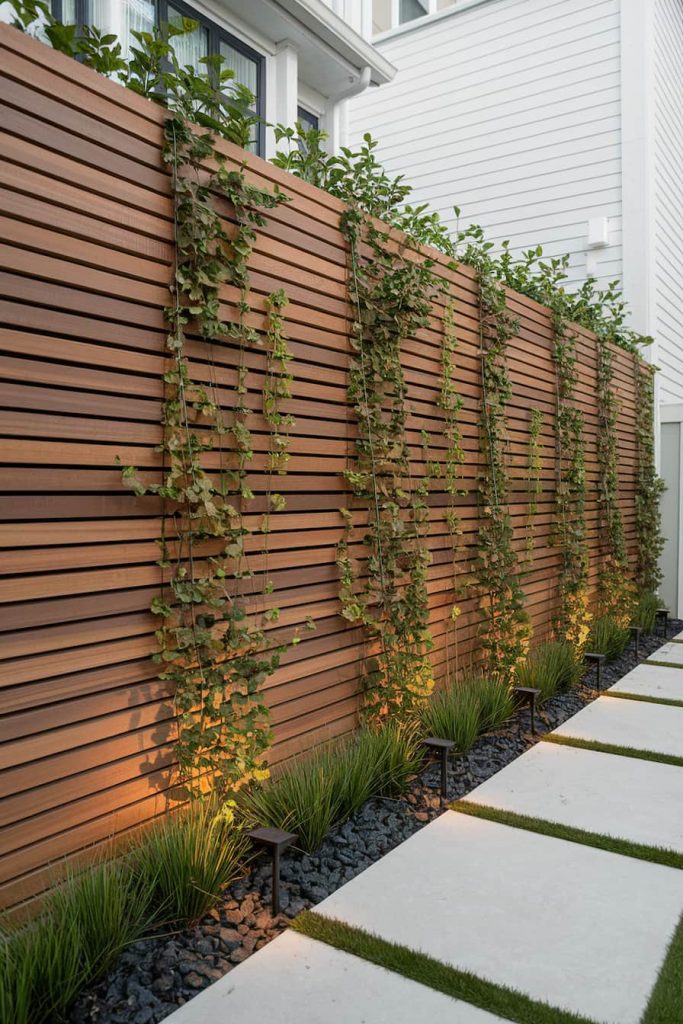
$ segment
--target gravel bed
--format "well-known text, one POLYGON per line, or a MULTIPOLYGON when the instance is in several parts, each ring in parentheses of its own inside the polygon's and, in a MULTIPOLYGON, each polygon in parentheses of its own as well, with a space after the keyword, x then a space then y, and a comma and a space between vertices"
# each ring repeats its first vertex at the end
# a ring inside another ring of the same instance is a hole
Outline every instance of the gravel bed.
MULTIPOLYGON (((351 818, 331 832, 316 855, 308 855, 292 849, 283 855, 281 865, 281 914, 273 919, 270 910, 271 882, 269 861, 262 856, 254 861, 250 873, 227 890, 223 903, 193 929, 170 935, 157 935, 138 942, 121 955, 114 969, 98 986, 82 994, 71 1011, 70 1020, 76 1024, 156 1024, 284 930, 291 919, 306 908, 311 908, 444 811, 438 790, 441 771, 430 764, 401 800, 371 799, 351 818)), ((478 738, 469 752, 449 763, 448 794, 450 800, 463 796, 522 754, 544 732, 553 730, 595 698, 594 673, 590 670, 577 690, 552 697, 537 715, 537 736, 529 734, 528 712, 523 711, 504 728, 478 738)), ((602 689, 609 687, 637 664, 631 649, 602 671, 602 689)), ((640 656, 644 659, 664 642, 661 636, 641 639, 640 656)), ((669 637, 683 630, 683 621, 673 620, 669 622, 669 637)))

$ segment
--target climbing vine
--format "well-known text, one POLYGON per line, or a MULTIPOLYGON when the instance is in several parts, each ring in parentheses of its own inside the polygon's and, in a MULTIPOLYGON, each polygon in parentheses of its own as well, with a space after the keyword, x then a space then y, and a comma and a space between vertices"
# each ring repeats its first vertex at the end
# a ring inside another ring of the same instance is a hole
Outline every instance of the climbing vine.
MULTIPOLYGON (((368 553, 366 574, 362 579, 359 563, 349 557, 354 518, 348 509, 341 510, 346 529, 338 550, 343 616, 363 626, 374 650, 364 661, 361 680, 366 715, 373 718, 405 714, 427 697, 433 684, 428 654, 432 647, 426 581, 430 555, 424 540, 431 460, 427 460, 427 477, 416 483, 411 479, 410 456, 406 432, 406 383, 401 361, 401 342, 427 324, 435 286, 430 259, 416 259, 407 249, 410 239, 397 242, 356 204, 352 204, 342 215, 342 230, 349 244, 350 273, 349 290, 354 316, 351 339, 353 354, 349 371, 348 399, 357 421, 355 454, 346 476, 358 506, 367 512, 368 527, 362 541, 368 553)), ((422 436, 423 447, 428 447, 428 436, 422 436)))
POLYGON ((527 501, 526 540, 525 545, 527 560, 532 562, 535 543, 535 519, 538 509, 538 499, 542 492, 541 477, 540 433, 543 421, 543 416, 541 410, 537 408, 531 408, 528 448, 527 501))
POLYGON ((561 554, 561 568, 559 576, 559 612, 557 632, 569 642, 580 657, 587 641, 592 617, 589 607, 588 573, 589 563, 585 516, 586 486, 583 414, 575 403, 574 388, 577 361, 575 332, 556 311, 553 316, 553 355, 556 379, 556 515, 553 539, 561 554))
POLYGON ((461 518, 458 509, 457 498, 467 493, 460 483, 461 468, 465 460, 459 417, 464 402, 458 390, 455 378, 455 356, 458 344, 455 322, 455 308, 452 300, 446 303, 443 321, 443 337, 441 351, 441 371, 439 405, 444 414, 444 425, 443 436, 447 447, 442 469, 438 475, 443 478, 447 501, 445 517, 451 555, 452 584, 454 600, 449 612, 445 641, 447 676, 452 679, 452 667, 456 676, 459 670, 458 647, 458 621, 461 611, 458 601, 464 580, 458 580, 457 562, 462 532, 461 518), (451 645, 454 653, 455 665, 451 667, 451 645))
POLYGON ((599 429, 597 435, 597 451, 599 471, 598 494, 598 512, 600 552, 599 597, 601 612, 610 614, 625 626, 630 622, 633 603, 633 587, 628 578, 628 561, 623 522, 619 503, 618 454, 616 429, 619 407, 612 385, 613 373, 613 351, 610 344, 598 338, 597 347, 597 386, 599 429))
MULTIPOLYGON (((191 792, 212 789, 226 795, 251 778, 264 777, 263 755, 271 741, 269 715, 261 696, 264 681, 277 667, 284 648, 267 634, 264 623, 278 621, 278 608, 268 607, 261 625, 249 611, 243 584, 252 576, 245 559, 245 509, 254 497, 247 479, 253 456, 245 350, 262 344, 259 334, 246 323, 250 312, 248 261, 265 212, 286 200, 282 194, 248 184, 243 166, 230 168, 216 141, 219 134, 247 139, 251 120, 241 121, 237 108, 224 109, 224 96, 231 74, 215 69, 214 79, 178 66, 171 46, 163 44, 172 71, 159 71, 170 111, 164 125, 163 159, 171 173, 174 216, 175 259, 170 287, 172 301, 165 313, 169 324, 162 419, 163 439, 159 449, 165 465, 162 483, 145 488, 135 467, 124 467, 123 476, 137 493, 154 492, 164 500, 162 555, 163 584, 151 607, 161 622, 156 634, 161 678, 170 681, 177 713, 177 755, 182 778, 191 792), (236 354, 234 401, 230 417, 225 418, 218 394, 214 348, 229 343, 236 354), (237 289, 236 316, 223 320, 221 289, 225 284, 237 289), (187 331, 206 345, 203 363, 188 355, 187 331), (229 204, 233 222, 228 229, 216 208, 215 196, 229 204)), ((268 369, 263 412, 270 429, 267 471, 281 473, 286 470, 288 417, 281 415, 279 403, 289 395, 289 355, 284 337, 282 313, 287 297, 279 290, 268 298, 268 369)), ((145 48, 151 63, 159 58, 159 39, 140 34, 139 62, 145 48)), ((272 590, 265 567, 264 590, 272 590)))
POLYGON ((637 463, 637 476, 635 500, 635 522, 637 546, 637 560, 635 578, 636 585, 640 593, 656 593, 662 578, 660 559, 664 543, 661 530, 661 515, 659 501, 665 483, 657 476, 655 460, 654 417, 654 379, 655 369, 634 356, 637 463))
POLYGON ((530 637, 528 618, 524 608, 524 597, 517 571, 517 555, 512 546, 512 525, 508 504, 508 484, 506 458, 505 408, 512 391, 506 360, 508 342, 517 333, 518 323, 508 312, 505 291, 483 267, 480 271, 480 345, 482 398, 480 420, 480 441, 483 459, 479 480, 480 529, 476 577, 482 615, 486 626, 482 644, 487 653, 490 671, 507 680, 511 678, 516 666, 525 655, 530 637))

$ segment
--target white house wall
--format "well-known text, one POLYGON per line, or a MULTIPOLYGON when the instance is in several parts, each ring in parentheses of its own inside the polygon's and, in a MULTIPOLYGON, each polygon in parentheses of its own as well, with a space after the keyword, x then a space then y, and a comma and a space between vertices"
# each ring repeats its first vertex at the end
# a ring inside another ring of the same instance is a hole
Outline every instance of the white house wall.
POLYGON ((477 4, 430 19, 417 28, 404 29, 375 41, 379 51, 399 68, 394 81, 348 102, 348 136, 353 145, 367 130, 379 140, 379 156, 391 172, 402 173, 415 186, 416 200, 429 202, 455 228, 454 203, 461 207, 461 225, 480 223, 496 244, 508 238, 518 251, 541 243, 547 255, 571 254, 571 283, 582 281, 586 273, 588 218, 609 217, 609 247, 590 252, 591 269, 603 283, 621 275, 620 0, 484 0, 477 4))
POLYGON ((663 404, 683 401, 683 229, 683 0, 654 0, 654 162, 654 258, 655 262, 654 285, 655 292, 654 333, 658 340, 656 358, 662 372, 659 376, 659 399, 663 404))

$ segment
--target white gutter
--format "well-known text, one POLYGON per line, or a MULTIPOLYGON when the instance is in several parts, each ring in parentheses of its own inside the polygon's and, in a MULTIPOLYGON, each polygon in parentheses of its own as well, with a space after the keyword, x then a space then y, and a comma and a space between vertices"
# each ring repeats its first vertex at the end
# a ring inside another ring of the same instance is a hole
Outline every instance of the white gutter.
POLYGON ((325 106, 325 123, 328 136, 328 145, 332 153, 339 151, 341 137, 346 134, 342 129, 341 118, 344 112, 339 106, 342 102, 365 91, 371 83, 372 69, 368 64, 362 68, 358 79, 336 94, 327 98, 325 106))
POLYGON ((367 89, 371 81, 372 68, 368 65, 364 65, 361 70, 360 75, 357 81, 353 82, 347 87, 328 99, 326 103, 330 106, 335 105, 341 101, 352 97, 361 93, 367 89))

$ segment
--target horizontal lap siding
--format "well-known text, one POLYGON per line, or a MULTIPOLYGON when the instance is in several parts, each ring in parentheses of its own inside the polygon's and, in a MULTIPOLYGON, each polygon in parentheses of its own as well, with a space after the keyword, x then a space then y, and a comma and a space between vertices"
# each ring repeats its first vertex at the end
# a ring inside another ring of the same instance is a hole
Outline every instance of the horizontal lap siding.
MULTIPOLYGON (((0 90, 5 131, 0 159, 0 321, 0 636, 0 900, 11 905, 41 892, 53 876, 52 864, 133 830, 168 807, 174 767, 172 695, 150 659, 155 647, 149 603, 161 585, 157 558, 162 506, 155 496, 136 497, 124 487, 114 459, 139 466, 144 480, 158 481, 164 335, 163 313, 172 258, 171 186, 159 159, 162 113, 158 108, 3 26, 0 90)), ((310 615, 318 628, 290 650, 264 688, 275 729, 274 763, 353 727, 358 713, 357 678, 364 647, 362 631, 340 617, 335 549, 341 533, 340 506, 349 503, 357 530, 351 552, 365 565, 360 539, 368 514, 347 494, 343 474, 356 430, 345 396, 349 356, 345 245, 339 230, 340 202, 250 156, 246 172, 256 184, 278 184, 291 200, 270 214, 253 253, 250 326, 264 330, 266 294, 283 285, 291 299, 285 315, 293 353, 293 394, 283 408, 295 416, 288 474, 276 481, 288 507, 273 517, 267 560, 258 531, 247 538, 247 558, 254 575, 253 610, 267 607, 260 589, 267 570, 281 611, 275 634, 287 638, 310 615)), ((510 294, 510 305, 521 325, 508 354, 514 394, 507 411, 514 546, 523 559, 527 540, 529 410, 541 409, 542 493, 534 523, 534 559, 524 583, 536 636, 545 636, 557 606, 558 551, 549 544, 554 517, 554 380, 549 313, 532 301, 510 294)), ((456 379, 464 401, 460 419, 465 453, 458 573, 468 571, 477 548, 480 386, 477 286, 471 270, 448 271, 442 261, 457 319, 456 379)), ((443 300, 438 300, 428 327, 403 344, 409 394, 408 439, 415 478, 423 472, 421 430, 429 430, 436 455, 445 453, 439 395, 443 300)), ((435 644, 432 660, 437 679, 446 673, 445 637, 452 598, 452 546, 443 520, 448 498, 436 485, 429 499, 429 613, 435 644)), ((246 352, 248 402, 255 454, 248 476, 256 497, 246 511, 246 525, 256 531, 266 505, 268 433, 260 411, 265 369, 262 351, 246 352)), ((576 388, 587 426, 588 536, 595 557, 598 532, 594 339, 581 331, 576 388)), ((633 370, 631 358, 617 352, 621 496, 629 545, 633 546, 633 370)), ((192 337, 187 348, 194 378, 215 384, 226 411, 234 405, 237 351, 230 343, 209 350, 192 337)), ((476 600, 465 592, 458 627, 458 655, 462 665, 478 657, 476 600)), ((226 287, 221 294, 223 316, 234 317, 237 293, 226 287)), ((245 155, 226 146, 231 160, 245 155)))
POLYGON ((402 174, 415 189, 415 202, 428 202, 452 229, 478 223, 498 248, 507 239, 516 253, 542 245, 546 256, 571 255, 569 282, 578 287, 586 277, 588 220, 592 217, 609 217, 609 246, 597 254, 595 274, 602 286, 621 275, 620 0, 498 0, 466 6, 454 5, 438 19, 421 25, 418 20, 401 33, 376 42, 380 52, 398 68, 394 79, 380 89, 367 90, 348 102, 348 143, 355 146, 367 131, 378 140, 377 155, 391 174, 402 174))

